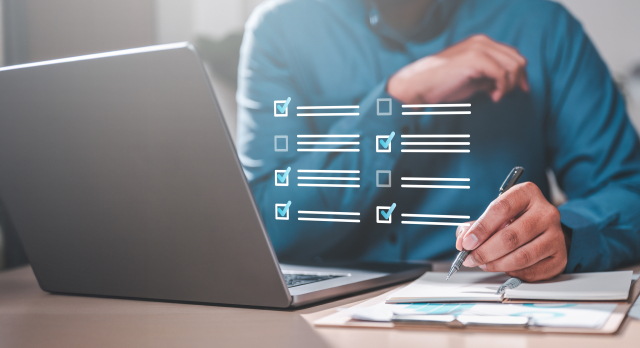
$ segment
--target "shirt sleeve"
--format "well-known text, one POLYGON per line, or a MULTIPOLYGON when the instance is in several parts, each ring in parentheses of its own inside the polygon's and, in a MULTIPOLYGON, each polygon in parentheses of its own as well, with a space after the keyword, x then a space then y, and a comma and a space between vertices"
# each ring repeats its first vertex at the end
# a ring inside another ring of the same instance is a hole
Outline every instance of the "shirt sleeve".
MULTIPOLYGON (((359 188, 325 187, 297 187, 293 183, 299 169, 316 170, 358 170, 365 168, 392 170, 399 156, 376 155, 375 143, 377 132, 384 130, 387 135, 394 131, 397 135, 394 141, 399 143, 400 134, 415 129, 415 122, 409 118, 401 119, 386 116, 377 116, 377 98, 391 98, 386 92, 386 80, 380 81, 358 100, 335 101, 334 105, 357 104, 360 116, 337 117, 327 130, 318 131, 313 117, 296 117, 296 106, 313 105, 306 98, 310 93, 304 86, 304 78, 312 74, 296 58, 295 40, 287 40, 287 31, 279 29, 278 24, 266 17, 256 16, 248 22, 241 50, 237 98, 238 104, 238 124, 237 145, 240 158, 274 248, 282 260, 303 260, 312 255, 321 255, 349 244, 347 240, 352 239, 359 224, 330 222, 314 223, 295 220, 297 210, 344 212, 361 212, 361 216, 353 218, 363 220, 375 214, 375 196, 381 193, 376 188, 376 178, 366 173, 360 173, 359 188), (359 142, 359 152, 296 152, 297 134, 359 134, 359 138, 348 140, 359 142), (290 221, 275 220, 275 203, 285 203, 290 200, 290 221), (274 117, 274 100, 286 100, 289 96, 291 100, 288 109, 288 117, 274 117), (284 170, 291 166, 289 187, 275 186, 275 170, 284 170), (288 139, 288 152, 274 152, 274 139, 275 135, 286 135, 288 139)), ((392 109, 399 110, 400 104, 392 99, 392 109)), ((269 15, 277 16, 277 11, 271 11, 269 15)))
POLYGON ((624 100, 600 56, 578 22, 566 10, 561 9, 553 20, 553 32, 548 35, 546 58, 549 70, 548 90, 549 98, 547 128, 550 164, 568 198, 568 202, 559 207, 562 224, 570 231, 572 238, 568 260, 565 272, 584 272, 609 270, 640 261, 640 149, 637 134, 630 122, 626 110, 624 100))

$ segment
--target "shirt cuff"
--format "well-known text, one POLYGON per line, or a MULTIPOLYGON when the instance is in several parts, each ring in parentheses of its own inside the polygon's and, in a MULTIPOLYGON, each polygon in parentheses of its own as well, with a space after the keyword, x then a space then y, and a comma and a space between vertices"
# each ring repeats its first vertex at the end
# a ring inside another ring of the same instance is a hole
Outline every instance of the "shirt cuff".
MULTIPOLYGON (((558 208, 561 214, 561 223, 564 231, 570 230, 571 240, 566 267, 564 273, 574 273, 595 271, 602 270, 604 265, 600 264, 600 253, 602 240, 601 239, 601 228, 603 223, 595 222, 572 209, 570 202, 558 208)), ((608 224, 605 221, 604 225, 608 224)))

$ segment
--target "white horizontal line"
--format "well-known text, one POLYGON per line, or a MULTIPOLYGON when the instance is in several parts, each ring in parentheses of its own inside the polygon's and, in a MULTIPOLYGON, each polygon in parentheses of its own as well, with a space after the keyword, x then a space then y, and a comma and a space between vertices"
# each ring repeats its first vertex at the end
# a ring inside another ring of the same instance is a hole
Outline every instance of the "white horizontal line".
POLYGON ((468 178, 439 178, 419 177, 401 177, 401 180, 414 181, 470 181, 470 179, 468 178))
POLYGON ((470 216, 454 215, 443 215, 423 214, 404 214, 404 213, 400 215, 403 217, 414 217, 435 218, 444 218, 463 219, 470 219, 470 216))
POLYGON ((428 145, 470 145, 470 142, 401 142, 401 145, 413 146, 428 145))
POLYGON ((298 152, 358 152, 361 150, 357 149, 297 149, 298 152))
POLYGON ((312 109, 358 109, 360 105, 346 105, 344 106, 297 106, 297 109, 307 110, 312 109))
POLYGON ((416 134, 412 135, 401 135, 402 138, 468 138, 471 136, 468 134, 416 134))
POLYGON ((360 173, 360 171, 358 170, 297 170, 298 173, 360 173))
POLYGON ((361 136, 357 134, 332 134, 318 135, 308 134, 310 135, 304 134, 300 134, 296 136, 299 138, 358 138, 361 136))
POLYGON ((402 112, 402 115, 458 115, 471 114, 471 111, 427 111, 423 112, 402 112))
POLYGON ((300 184, 299 182, 298 186, 307 187, 336 187, 355 188, 359 188, 360 186, 361 185, 357 185, 353 184, 354 185, 346 184, 300 184))
POLYGON ((150 46, 139 48, 121 50, 103 53, 93 54, 68 58, 57 59, 39 62, 0 67, 0 71, 5 71, 40 66, 50 65, 71 62, 95 59, 98 58, 110 57, 128 55, 138 53, 158 51, 180 48, 187 47, 189 44, 185 42, 176 43, 159 45, 150 46))
POLYGON ((445 185, 408 185, 404 184, 400 187, 407 188, 433 188, 454 189, 470 189, 470 186, 465 186, 445 185))
POLYGON ((302 117, 306 116, 308 117, 319 116, 359 116, 359 113, 299 113, 296 115, 302 117))
POLYGON ((361 143, 359 142, 297 142, 298 145, 358 145, 361 143))
POLYGON ((469 150, 431 150, 415 149, 417 150, 402 149, 401 152, 406 152, 425 153, 468 153, 471 151, 469 150))
POLYGON ((322 211, 304 211, 300 210, 299 209, 298 214, 311 214, 330 215, 345 215, 354 216, 358 216, 361 214, 358 212, 342 212, 322 211))
POLYGON ((403 108, 411 108, 432 107, 471 107, 471 103, 463 103, 459 104, 414 104, 402 105, 403 108))
POLYGON ((299 176, 298 179, 301 180, 360 180, 360 178, 358 177, 309 177, 299 176))
POLYGON ((360 220, 350 219, 335 219, 315 218, 303 218, 299 217, 298 220, 305 221, 317 221, 336 222, 341 222, 356 223, 360 223, 360 220))
POLYGON ((402 224, 408 224, 427 225, 431 225, 450 226, 470 226, 470 224, 466 223, 456 223, 436 222, 432 222, 412 221, 401 221, 402 224))

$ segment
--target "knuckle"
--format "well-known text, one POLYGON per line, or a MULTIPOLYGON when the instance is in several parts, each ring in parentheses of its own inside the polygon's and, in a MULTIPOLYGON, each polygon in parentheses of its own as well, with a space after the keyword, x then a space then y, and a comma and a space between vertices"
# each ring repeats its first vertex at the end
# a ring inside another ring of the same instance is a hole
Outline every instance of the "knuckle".
POLYGON ((522 266, 529 266, 532 260, 532 256, 530 252, 525 249, 521 249, 514 255, 516 264, 522 266))
POLYGON ((512 74, 515 76, 518 72, 519 67, 520 69, 520 64, 517 62, 511 62, 513 63, 508 63, 508 65, 507 67, 509 71, 513 72, 512 74))
POLYGON ((481 248, 479 248, 474 251, 474 257, 477 262, 477 264, 481 265, 486 264, 486 258, 485 251, 481 248))
POLYGON ((531 218, 522 218, 521 220, 521 232, 530 234, 534 232, 535 232, 537 225, 537 219, 531 218))
POLYGON ((540 192, 538 186, 531 182, 526 182, 522 184, 522 188, 526 193, 531 194, 535 194, 540 192))
POLYGON ((548 213, 547 213, 550 220, 554 223, 558 222, 559 223, 561 219, 561 215, 558 209, 551 205, 549 205, 549 209, 548 213))
POLYGON ((520 245, 520 238, 518 232, 512 229, 506 228, 508 229, 503 229, 501 235, 502 242, 509 250, 513 250, 514 249, 520 245))
POLYGON ((521 273, 520 279, 524 280, 526 282, 531 282, 537 280, 537 276, 539 272, 535 272, 537 271, 532 268, 534 267, 530 267, 523 269, 519 272, 521 273))
POLYGON ((495 264, 495 262, 490 262, 484 265, 486 266, 485 271, 490 272, 497 272, 499 271, 495 264))
POLYGON ((528 61, 524 56, 520 55, 519 56, 519 62, 521 66, 526 66, 528 63, 528 61))
POLYGON ((480 219, 480 220, 477 221, 476 224, 474 231, 478 235, 483 237, 487 235, 489 230, 488 230, 486 225, 485 225, 484 221, 480 219))
POLYGON ((492 210, 501 215, 508 215, 512 208, 512 204, 510 199, 506 197, 503 199, 499 199, 493 202, 492 205, 493 205, 492 210))

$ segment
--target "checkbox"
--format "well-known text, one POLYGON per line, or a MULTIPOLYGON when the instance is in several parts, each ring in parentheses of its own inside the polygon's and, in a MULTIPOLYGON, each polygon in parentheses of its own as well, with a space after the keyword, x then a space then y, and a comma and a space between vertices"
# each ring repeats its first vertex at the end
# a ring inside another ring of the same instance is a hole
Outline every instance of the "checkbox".
POLYGON ((274 136, 274 146, 275 152, 287 152, 288 150, 288 136, 284 135, 278 135, 274 136))
POLYGON ((287 100, 275 100, 274 103, 274 117, 287 117, 288 115, 288 104, 287 100), (284 108, 284 112, 281 112, 282 108, 284 108))
POLYGON ((376 186, 379 187, 391 187, 391 171, 389 170, 377 170, 376 173, 376 186))
POLYGON ((275 170, 275 186, 289 186, 289 174, 287 170, 275 170), (284 182, 281 181, 281 178, 284 178, 284 182))
POLYGON ((392 114, 392 99, 390 98, 378 98, 377 101, 377 115, 380 116, 391 116, 392 114))
POLYGON ((376 152, 389 153, 391 152, 391 142, 388 142, 388 144, 386 148, 381 144, 381 140, 386 141, 388 140, 390 136, 388 135, 377 135, 376 138, 376 152))
POLYGON ((392 220, 392 217, 390 213, 387 220, 382 214, 383 211, 387 211, 391 209, 391 207, 389 206, 377 206, 376 209, 376 221, 377 223, 386 224, 391 224, 392 220))
POLYGON ((289 220, 289 210, 291 209, 287 206, 291 204, 275 204, 275 216, 276 220, 289 220), (286 210, 285 214, 283 217, 281 214, 279 210, 286 210))

